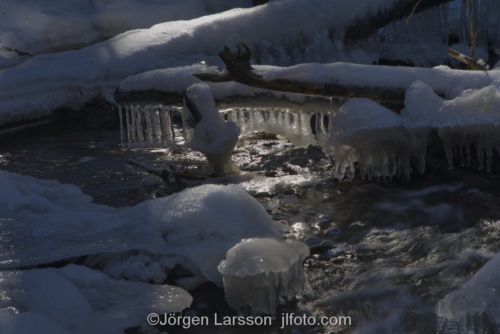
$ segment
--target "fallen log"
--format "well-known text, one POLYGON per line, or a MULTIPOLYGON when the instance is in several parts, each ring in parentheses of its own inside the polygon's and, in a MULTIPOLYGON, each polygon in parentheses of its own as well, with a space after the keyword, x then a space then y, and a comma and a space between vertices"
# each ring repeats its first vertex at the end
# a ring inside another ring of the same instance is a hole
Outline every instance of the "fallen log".
POLYGON ((448 49, 448 53, 447 51, 448 56, 452 57, 467 65, 468 70, 473 70, 486 71, 487 69, 486 67, 479 64, 472 58, 459 52, 452 49, 448 49))
POLYGON ((193 75, 203 81, 216 82, 224 82, 233 81, 253 87, 283 92, 315 96, 349 98, 355 97, 371 99, 389 103, 403 104, 406 89, 414 82, 420 80, 431 86, 436 94, 446 98, 452 98, 458 96, 463 90, 472 88, 479 89, 493 84, 500 88, 500 71, 491 71, 487 72, 454 70, 444 66, 433 68, 418 68, 364 65, 345 63, 319 64, 303 64, 290 67, 255 66, 250 65, 250 52, 246 46, 239 44, 236 52, 232 52, 226 47, 219 55, 226 66, 226 71, 219 74, 198 73, 193 75))

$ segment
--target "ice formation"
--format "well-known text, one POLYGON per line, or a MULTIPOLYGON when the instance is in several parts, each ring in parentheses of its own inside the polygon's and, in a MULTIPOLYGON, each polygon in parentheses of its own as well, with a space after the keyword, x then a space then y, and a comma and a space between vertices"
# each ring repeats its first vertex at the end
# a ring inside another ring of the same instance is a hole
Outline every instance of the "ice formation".
POLYGON ((183 110, 183 123, 189 124, 190 120, 195 123, 195 119, 201 117, 194 126, 193 134, 186 146, 190 148, 201 152, 206 156, 208 163, 204 168, 209 174, 222 175, 233 174, 240 171, 233 163, 231 157, 232 152, 237 143, 240 133, 240 128, 233 122, 225 122, 219 112, 216 108, 212 93, 209 86, 203 83, 193 85, 187 89, 186 94, 189 99, 194 105, 193 107, 187 107, 185 102, 183 110), (196 108, 200 115, 192 115, 192 108, 196 108))
POLYGON ((159 147, 167 147, 173 145, 175 137, 173 129, 172 117, 177 108, 160 105, 145 106, 131 105, 127 105, 123 107, 119 106, 119 111, 121 134, 121 139, 122 145, 130 146, 159 147))
POLYGON ((0 332, 22 334, 78 334, 97 333, 122 334, 124 329, 141 325, 152 311, 159 314, 180 311, 191 305, 192 298, 187 292, 177 287, 124 281, 115 281, 104 274, 81 266, 69 265, 59 269, 48 268, 17 271, 0 271, 0 332))
POLYGON ((500 140, 497 127, 500 122, 500 91, 493 85, 478 89, 467 89, 460 95, 450 100, 446 100, 436 95, 431 86, 419 80, 415 82, 407 89, 405 97, 405 107, 399 115, 367 99, 353 99, 346 103, 330 121, 330 138, 324 149, 325 153, 332 155, 336 158, 335 177, 342 179, 346 176, 351 179, 354 175, 354 162, 358 161, 361 174, 369 177, 394 176, 398 169, 409 178, 410 168, 409 161, 418 159, 420 173, 425 170, 425 156, 428 132, 432 129, 436 129, 443 143, 450 168, 453 168, 453 155, 461 157, 462 165, 471 165, 472 146, 477 154, 478 167, 490 171, 494 149, 500 152, 500 140))
POLYGON ((450 293, 440 300, 436 308, 436 312, 439 318, 438 325, 438 333, 492 333, 497 332, 500 328, 500 275, 499 271, 500 261, 500 256, 498 254, 489 261, 459 289, 450 293))
POLYGON ((249 307, 252 315, 257 316, 264 312, 276 317, 276 309, 280 297, 290 298, 302 292, 304 284, 303 261, 309 254, 309 247, 300 241, 293 241, 284 243, 268 238, 255 238, 243 240, 227 252, 226 259, 220 263, 219 270, 224 276, 225 297, 229 305, 234 309, 238 310, 249 307))
POLYGON ((305 147, 316 144, 316 140, 311 128, 310 121, 311 116, 307 113, 299 112, 290 112, 286 110, 274 109, 237 108, 236 108, 227 112, 227 120, 235 122, 240 127, 243 134, 248 134, 256 131, 260 131, 277 134, 286 137, 295 145, 305 147))
POLYGON ((345 177, 352 179, 355 173, 354 161, 358 161, 361 176, 367 175, 369 179, 395 175, 399 168, 408 178, 410 173, 409 162, 411 142, 409 131, 404 126, 400 116, 369 99, 363 99, 355 98, 344 104, 331 120, 330 133, 330 138, 328 143, 324 148, 325 153, 335 157, 335 167, 334 176, 341 180, 345 177))
POLYGON ((61 184, 56 181, 36 180, 32 177, 0 171, 0 231, 9 231, 2 234, 0 246, 0 269, 14 269, 86 255, 105 253, 118 253, 133 250, 144 250, 153 254, 171 254, 183 256, 193 265, 199 268, 204 276, 222 286, 222 275, 217 271, 217 266, 230 248, 245 238, 281 238, 281 225, 274 222, 262 206, 244 190, 237 186, 206 185, 190 189, 167 197, 145 201, 133 207, 117 209, 91 203, 92 199, 75 186, 61 184))

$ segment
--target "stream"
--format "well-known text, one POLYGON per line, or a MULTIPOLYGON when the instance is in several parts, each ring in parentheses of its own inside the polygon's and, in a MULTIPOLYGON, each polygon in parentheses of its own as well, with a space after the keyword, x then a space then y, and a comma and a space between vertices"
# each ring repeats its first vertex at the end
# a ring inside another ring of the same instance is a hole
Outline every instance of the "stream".
MULTIPOLYGON (((420 176, 414 165, 410 181, 400 177, 382 180, 363 180, 357 175, 353 181, 340 182, 332 177, 333 160, 324 155, 319 144, 298 146, 274 129, 289 130, 275 123, 263 132, 254 132, 251 127, 241 136, 233 155, 233 161, 244 173, 234 177, 211 178, 201 172, 204 158, 200 153, 183 149, 179 120, 173 122, 177 145, 165 148, 125 147, 121 145, 119 122, 93 125, 81 118, 69 118, 1 137, 0 149, 0 169, 78 186, 97 203, 117 207, 132 206, 148 199, 167 196, 187 188, 207 183, 226 184, 239 184, 258 200, 273 218, 290 226, 285 238, 303 240, 312 250, 305 262, 306 287, 303 294, 292 300, 283 302, 278 309, 278 317, 283 314, 312 317, 350 317, 351 324, 306 325, 302 324, 282 325, 278 318, 272 326, 254 327, 209 326, 184 329, 180 326, 159 328, 172 333, 436 333, 437 319, 435 309, 437 302, 465 282, 500 249, 500 179, 497 155, 490 173, 470 167, 460 167, 450 170, 436 133, 430 134, 426 171, 420 176)), ((209 282, 189 292, 195 297, 192 306, 182 313, 188 315, 237 315, 225 302, 223 290, 209 282)), ((139 328, 129 328, 127 334, 140 334, 139 328)), ((185 275, 180 268, 174 275, 185 275)))

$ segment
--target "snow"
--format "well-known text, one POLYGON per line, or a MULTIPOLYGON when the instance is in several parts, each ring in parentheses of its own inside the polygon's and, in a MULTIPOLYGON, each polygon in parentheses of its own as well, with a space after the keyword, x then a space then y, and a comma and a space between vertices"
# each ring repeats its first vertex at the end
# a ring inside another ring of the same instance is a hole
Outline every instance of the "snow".
POLYGON ((453 168, 453 154, 461 156, 462 166, 466 164, 470 166, 471 145, 475 146, 478 156, 479 166, 482 170, 486 160, 486 171, 491 169, 493 148, 500 152, 500 140, 497 127, 500 122, 500 92, 498 87, 491 85, 478 89, 467 89, 459 96, 450 100, 445 100, 437 95, 430 86, 422 81, 416 81, 407 88, 405 99, 405 107, 399 115, 381 106, 372 100, 355 98, 345 103, 333 118, 329 129, 331 136, 324 150, 326 154, 335 156, 337 165, 333 175, 340 179, 354 177, 354 162, 358 160, 361 175, 380 177, 393 176, 398 170, 409 178, 409 160, 413 158, 418 159, 420 172, 424 172, 427 135, 431 129, 436 129, 443 143, 450 168, 453 168), (453 153, 453 149, 458 147, 457 153, 453 153))
POLYGON ((290 298, 302 292, 304 284, 303 261, 309 254, 309 249, 307 245, 299 241, 294 241, 283 243, 274 239, 264 238, 244 239, 227 252, 226 259, 220 263, 219 270, 224 276, 225 297, 229 305, 235 310, 250 306, 252 315, 257 316, 264 312, 276 317, 276 309, 280 297, 290 298))
POLYGON ((27 334, 36 333, 67 334, 101 333, 120 334, 124 329, 140 325, 151 312, 161 313, 178 312, 191 305, 192 297, 182 289, 166 285, 153 285, 142 283, 113 280, 104 274, 81 266, 69 265, 60 269, 47 268, 18 271, 0 271, 0 288, 2 292, 0 299, 0 332, 5 333, 27 334))
POLYGON ((457 329, 465 333, 470 330, 477 332, 492 323, 495 329, 500 325, 499 308, 499 273, 498 268, 500 264, 500 257, 498 253, 489 261, 459 289, 450 293, 440 300, 436 308, 437 315, 441 318, 439 323, 442 329, 451 328, 457 329))
POLYGON ((105 253, 118 253, 133 250, 143 250, 153 254, 179 255, 187 258, 189 264, 199 268, 204 277, 218 284, 222 284, 222 277, 216 267, 230 248, 245 238, 262 237, 281 238, 281 225, 273 221, 262 206, 242 188, 234 186, 202 185, 168 197, 145 201, 134 207, 117 209, 91 203, 92 199, 75 186, 61 184, 56 181, 36 180, 32 177, 0 171, 0 230, 5 232, 0 235, 0 269, 14 269, 86 255, 105 253))
POLYGON ((306 61, 333 61, 330 49, 333 45, 328 36, 328 28, 338 30, 363 13, 376 12, 380 7, 390 4, 395 0, 380 1, 375 4, 361 0, 346 2, 340 1, 317 1, 313 7, 307 0, 273 1, 265 5, 247 9, 236 9, 187 21, 166 22, 144 30, 132 30, 101 43, 80 50, 37 56, 16 67, 0 71, 0 123, 47 115, 59 107, 77 109, 90 99, 101 96, 113 101, 114 90, 125 77, 156 69, 188 66, 205 61, 208 66, 223 66, 217 55, 224 45, 231 46, 238 42, 244 42, 251 47, 257 60, 275 57, 277 63, 284 65, 306 61), (303 17, 314 17, 314 21, 305 21, 303 17), (300 42, 290 36, 301 36, 300 42), (341 2, 343 10, 337 10, 341 2), (328 40, 328 48, 322 46, 328 40))
MULTIPOLYGON (((161 1, 149 0, 99 0, 93 1, 71 0, 60 1, 54 0, 33 0, 17 1, 1 0, 0 5, 3 11, 0 11, 0 46, 4 48, 15 49, 34 55, 71 50, 108 39, 129 30, 144 28, 148 28, 157 23, 182 20, 187 20, 236 7, 251 7, 251 0, 232 1, 224 0, 165 0, 161 1)), ((5 49, 3 53, 8 53, 5 49)))
MULTIPOLYGON (((199 83, 191 86, 186 90, 186 95, 199 111, 201 118, 199 122, 195 124, 192 137, 188 143, 186 143, 186 147, 202 152, 206 156, 208 163, 203 169, 210 174, 223 175, 239 173, 239 169, 233 164, 231 155, 240 135, 240 128, 233 122, 224 122, 224 120, 215 107, 215 102, 209 86, 203 83, 199 83)), ((188 117, 194 122, 193 118, 185 100, 183 111, 183 124, 188 117)))

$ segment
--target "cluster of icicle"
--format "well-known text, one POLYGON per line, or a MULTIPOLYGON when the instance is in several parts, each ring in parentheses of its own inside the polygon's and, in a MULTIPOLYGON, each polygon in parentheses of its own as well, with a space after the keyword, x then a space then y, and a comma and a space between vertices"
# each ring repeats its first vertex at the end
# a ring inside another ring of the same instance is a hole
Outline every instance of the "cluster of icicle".
POLYGON ((119 111, 121 132, 121 141, 123 146, 144 147, 167 147, 174 144, 174 135, 172 119, 175 108, 160 105, 152 106, 127 105, 119 107, 119 111))
POLYGON ((270 109, 248 108, 235 108, 226 113, 227 120, 234 122, 241 128, 242 134, 249 134, 255 131, 273 133, 288 138, 295 146, 305 147, 312 145, 325 143, 328 136, 327 121, 328 117, 326 113, 318 112, 314 113, 294 112, 284 109, 270 109))
POLYGON ((355 98, 344 104, 335 116, 331 118, 329 127, 330 137, 324 149, 325 153, 334 156, 336 160, 335 177, 341 180, 345 177, 353 179, 355 171, 354 162, 358 162, 361 176, 370 178, 391 177, 399 173, 409 178, 410 174, 410 160, 418 160, 418 168, 422 174, 425 168, 425 156, 427 144, 427 137, 431 129, 436 129, 443 143, 450 169, 453 168, 453 156, 461 156, 462 165, 470 165, 472 145, 476 150, 479 169, 491 170, 493 148, 500 152, 500 93, 495 87, 491 86, 476 90, 466 90, 457 99, 445 100, 434 93, 431 87, 421 81, 417 81, 408 88, 405 98, 405 107, 399 115, 381 106, 372 100, 355 98))
POLYGON ((262 313, 266 313, 276 317, 276 309, 280 297, 290 298, 302 292, 304 285, 303 261, 309 254, 309 249, 307 245, 299 241, 292 241, 284 243, 270 238, 243 239, 239 244, 228 250, 226 259, 221 262, 218 268, 223 275, 223 279, 225 291, 225 297, 230 307, 236 310, 250 310, 251 316, 257 316, 262 313))
MULTIPOLYGON (((458 24, 459 38, 460 42, 470 44, 470 33, 469 10, 466 0, 462 0, 460 6, 453 4, 446 3, 412 16, 409 20, 405 18, 394 22, 379 30, 376 37, 380 41, 384 41, 392 44, 397 43, 425 43, 427 44, 438 43, 448 44, 449 31, 450 23, 458 19, 458 24)), ((488 41, 494 41, 500 38, 500 7, 500 1, 496 0, 480 0, 476 1, 472 1, 472 11, 475 28, 478 32, 476 43, 477 47, 488 47, 488 41)))

